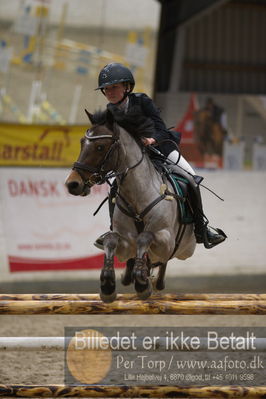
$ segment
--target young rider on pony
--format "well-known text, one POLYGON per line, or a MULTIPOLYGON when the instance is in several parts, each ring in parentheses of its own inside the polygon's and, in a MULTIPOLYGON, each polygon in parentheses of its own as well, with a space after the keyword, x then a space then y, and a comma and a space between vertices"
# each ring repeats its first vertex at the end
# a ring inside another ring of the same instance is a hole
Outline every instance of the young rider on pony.
MULTIPOLYGON (((141 136, 141 140, 145 146, 154 145, 166 156, 168 160, 187 172, 191 176, 195 176, 195 172, 189 164, 177 150, 177 146, 173 142, 173 137, 170 131, 166 127, 160 116, 160 112, 151 99, 145 93, 132 93, 135 83, 134 77, 129 69, 123 65, 118 63, 110 63, 103 68, 100 72, 98 80, 98 87, 106 97, 109 102, 107 105, 107 111, 111 112, 115 121, 121 126, 131 133, 134 133, 134 124, 143 124, 144 136, 141 136)), ((215 233, 209 229, 203 212, 200 191, 198 185, 194 183, 191 198, 195 224, 195 235, 197 243, 204 243, 208 249, 224 241, 227 236, 218 228, 215 233)), ((94 245, 102 250, 103 247, 103 240, 107 232, 96 240, 94 245)), ((111 200, 116 191, 116 184, 110 194, 111 200)), ((110 213, 111 219, 113 212, 111 208, 110 213)), ((108 201, 112 208, 112 201, 108 201)))

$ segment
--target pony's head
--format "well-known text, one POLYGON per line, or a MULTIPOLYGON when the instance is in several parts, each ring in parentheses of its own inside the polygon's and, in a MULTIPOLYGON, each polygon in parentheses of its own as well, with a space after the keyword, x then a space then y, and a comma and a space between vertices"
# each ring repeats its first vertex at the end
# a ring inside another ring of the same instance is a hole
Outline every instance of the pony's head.
POLYGON ((108 172, 112 170, 114 163, 114 152, 117 147, 119 138, 119 132, 116 128, 112 116, 109 112, 98 112, 92 115, 86 109, 86 113, 92 125, 92 127, 86 131, 85 135, 81 139, 81 148, 79 156, 65 182, 68 192, 73 195, 80 195, 84 196, 90 194, 90 188, 94 185, 103 182, 108 172))

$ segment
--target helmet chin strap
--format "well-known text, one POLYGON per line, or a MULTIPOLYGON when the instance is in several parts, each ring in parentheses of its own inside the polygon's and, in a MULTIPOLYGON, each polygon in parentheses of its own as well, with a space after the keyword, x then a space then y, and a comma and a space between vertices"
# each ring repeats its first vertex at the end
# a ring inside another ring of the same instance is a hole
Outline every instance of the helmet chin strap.
POLYGON ((130 92, 131 91, 126 90, 122 99, 113 105, 120 105, 122 102, 123 104, 123 102, 128 96, 130 92))

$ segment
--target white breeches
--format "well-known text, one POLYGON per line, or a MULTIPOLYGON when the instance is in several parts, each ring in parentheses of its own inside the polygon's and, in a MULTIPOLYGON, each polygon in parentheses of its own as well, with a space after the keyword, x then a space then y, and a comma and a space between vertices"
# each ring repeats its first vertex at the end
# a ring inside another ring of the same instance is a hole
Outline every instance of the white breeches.
POLYGON ((177 150, 174 150, 169 154, 167 159, 168 159, 172 162, 179 165, 180 167, 189 173, 193 175, 195 175, 195 172, 188 162, 185 159, 181 154, 181 156, 177 150), (178 158, 179 160, 179 162, 178 163, 178 158), (179 157, 179 155, 180 157, 180 160, 179 157))

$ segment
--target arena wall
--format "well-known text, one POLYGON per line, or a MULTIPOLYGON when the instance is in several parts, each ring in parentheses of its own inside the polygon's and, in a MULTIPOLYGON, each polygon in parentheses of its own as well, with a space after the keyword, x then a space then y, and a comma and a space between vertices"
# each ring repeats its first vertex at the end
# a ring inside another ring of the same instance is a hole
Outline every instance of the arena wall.
MULTIPOLYGON (((107 204, 94 218, 93 213, 108 191, 101 185, 87 198, 69 196, 63 188, 64 181, 69 169, 47 168, 1 168, 0 237, 1 264, 0 268, 2 281, 29 281, 65 279, 98 278, 102 261, 101 252, 93 246, 93 242, 98 235, 109 228, 107 204), (58 195, 37 196, 33 193, 26 194, 17 183, 31 178, 33 181, 44 180, 52 182, 58 187, 58 195), (48 260, 51 268, 42 266, 48 260), (54 261, 62 265, 56 269, 54 261), (34 263, 33 259, 38 259, 39 263, 34 263)), ((252 171, 248 172, 226 171, 222 170, 216 171, 198 170, 197 172, 205 177, 203 184, 224 198, 224 203, 202 187, 205 212, 212 226, 222 228, 228 236, 227 242, 209 251, 199 244, 193 257, 184 261, 173 260, 169 262, 168 275, 179 276, 235 275, 264 274, 266 269, 265 235, 266 231, 264 210, 266 189, 264 185, 266 173, 252 171)))

